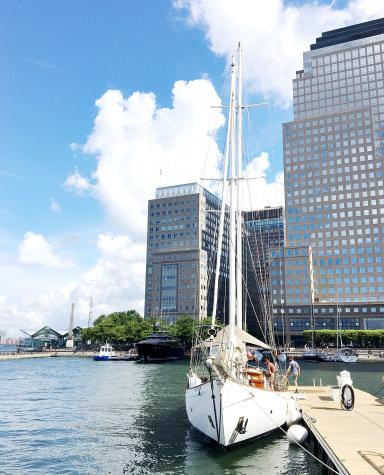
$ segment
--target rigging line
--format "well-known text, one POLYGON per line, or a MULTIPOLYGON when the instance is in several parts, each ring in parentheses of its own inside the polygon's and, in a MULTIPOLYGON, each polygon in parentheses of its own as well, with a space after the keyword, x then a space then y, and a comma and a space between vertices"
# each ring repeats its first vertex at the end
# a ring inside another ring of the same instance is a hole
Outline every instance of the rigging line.
MULTIPOLYGON (((218 237, 219 220, 216 215, 214 234, 216 236, 214 249, 211 248, 210 256, 210 260, 208 263, 210 266, 210 272, 208 272, 207 285, 208 290, 212 284, 212 281, 215 277, 216 272, 216 268, 215 264, 218 257, 218 247, 219 235, 218 237)), ((226 202, 228 193, 228 188, 226 197, 222 195, 222 200, 224 200, 224 204, 226 202)), ((225 229, 226 220, 226 213, 224 213, 224 228, 223 233, 225 229)), ((220 261, 219 272, 219 281, 218 283, 220 288, 220 273, 221 263, 220 261)), ((223 249, 223 244, 222 247, 223 249)))
MULTIPOLYGON (((245 287, 245 289, 252 307, 253 311, 254 311, 255 315, 257 314, 255 309, 253 303, 252 299, 251 299, 249 291, 247 287, 245 287)), ((268 341, 266 336, 259 322, 258 321, 260 329, 264 339, 266 340, 264 341, 268 341)), ((242 271, 240 269, 240 272, 243 282, 245 282, 244 275, 242 271)), ((231 243, 233 246, 232 240, 231 243)))
POLYGON ((214 132, 216 129, 216 124, 218 123, 218 119, 221 112, 218 112, 215 119, 214 124, 209 134, 208 134, 211 138, 211 140, 209 140, 208 147, 208 148, 205 155, 203 165, 200 176, 203 177, 208 160, 208 156, 209 156, 212 145, 213 140, 214 142, 213 135, 214 137, 214 132))
MULTIPOLYGON (((251 303, 252 309, 254 311, 255 315, 257 315, 256 311, 254 307, 252 299, 251 299, 249 291, 247 287, 245 289, 247 293, 249 299, 251 303)), ((260 329, 264 339, 268 342, 268 340, 259 322, 258 321, 260 329)), ((245 282, 244 275, 242 271, 240 270, 243 282, 245 282)), ((228 244, 234 246, 234 244, 230 239, 228 244)), ((270 345, 271 347, 274 345, 270 345)), ((275 349, 274 347, 273 349, 275 349)))
MULTIPOLYGON (((269 312, 268 309, 268 304, 270 304, 267 290, 265 286, 267 282, 267 278, 265 264, 265 258, 263 259, 264 263, 264 268, 260 263, 261 261, 258 246, 256 248, 258 254, 259 272, 255 272, 256 279, 255 280, 256 284, 259 288, 259 296, 261 300, 261 304, 264 309, 264 321, 266 321, 269 312), (263 278, 261 282, 260 283, 260 278, 263 278), (262 284, 264 280, 264 285, 262 284)), ((256 139, 254 131, 252 127, 252 122, 250 119, 250 112, 247 108, 248 119, 249 117, 248 123, 252 132, 254 132, 250 134, 256 139)), ((262 238, 261 241, 262 253, 265 254, 264 245, 262 238)), ((256 236, 256 231, 254 230, 256 244, 258 240, 256 236)), ((245 139, 244 141, 247 147, 247 142, 245 139)), ((250 190, 248 195, 251 196, 250 190)), ((248 185, 248 191, 249 189, 249 182, 248 185)), ((252 209, 252 203, 251 206, 252 209)), ((259 324, 260 327, 260 321, 259 324)))
MULTIPOLYGON (((211 140, 209 141, 208 148, 204 158, 203 167, 200 176, 203 177, 204 175, 205 168, 207 163, 210 150, 212 145, 213 139, 211 140)), ((224 88, 224 84, 228 82, 228 79, 230 75, 230 68, 228 68, 228 69, 224 75, 220 88, 222 89, 224 88)), ((211 130, 211 134, 210 134, 212 138, 214 137, 214 132, 216 129, 216 125, 218 121, 219 115, 223 113, 219 111, 217 112, 215 119, 214 126, 211 130)))
MULTIPOLYGON (((262 297, 263 303, 264 308, 265 306, 265 296, 263 290, 263 282, 261 282, 259 286, 261 291, 259 295, 262 297)), ((259 266, 259 269, 262 269, 261 262, 261 258, 259 252, 259 246, 256 245, 256 249, 259 266)), ((260 272, 256 272, 256 278, 259 282, 260 281, 260 277, 262 277, 262 273, 260 272)), ((257 244, 259 240, 256 236, 256 231, 254 228, 253 231, 255 242, 257 244)), ((247 182, 248 191, 249 197, 251 197, 250 187, 250 184, 247 182)), ((252 202, 251 198, 250 198, 250 205, 251 209, 253 209, 252 202)), ((248 147, 246 139, 245 141, 246 147, 248 147)), ((263 244, 262 239, 261 242, 263 244)), ((265 281, 265 277, 264 275, 264 279, 265 281)))
MULTIPOLYGON (((313 459, 317 461, 333 473, 337 474, 335 475, 340 475, 340 472, 337 471, 328 465, 320 459, 313 454, 301 444, 297 441, 295 439, 294 443, 299 446, 302 450, 312 457, 313 459)), ((258 404, 257 399, 258 398, 254 398, 254 400, 256 404, 267 417, 276 425, 276 423, 274 420, 262 406, 258 404)), ((287 431, 285 431, 281 426, 277 427, 287 436, 287 431)))
POLYGON ((384 390, 384 383, 376 392, 372 393, 373 397, 374 396, 378 394, 382 391, 384 390))
MULTIPOLYGON (((263 303, 264 311, 264 321, 268 320, 267 319, 269 313, 272 318, 271 303, 270 299, 266 288, 261 285, 262 289, 261 295, 263 303)), ((260 255, 258 255, 258 259, 260 272, 260 277, 262 277, 264 281, 264 285, 268 281, 267 276, 266 261, 264 257, 264 266, 261 266, 261 262, 260 255)), ((261 240, 260 238, 262 253, 266 258, 266 253, 264 247, 264 241, 262 238, 262 234, 260 230, 261 240)), ((252 127, 252 122, 250 119, 250 114, 248 110, 248 114, 250 127, 248 128, 252 129, 253 135, 255 137, 254 131, 252 127)), ((249 183, 247 183, 248 187, 251 206, 253 209, 251 194, 249 188, 249 183)), ((255 240, 257 240, 256 234, 256 230, 254 230, 255 240)), ((273 335, 273 330, 271 327, 271 332, 273 335)), ((256 246, 257 250, 258 252, 258 248, 256 246)))
MULTIPOLYGON (((264 244, 261 231, 259 229, 260 239, 258 239, 257 234, 255 227, 253 227, 254 239, 255 239, 256 247, 255 245, 257 256, 258 268, 256 269, 253 253, 251 251, 251 259, 253 262, 254 271, 256 279, 257 284, 259 288, 259 294, 262 301, 262 306, 264 309, 264 321, 265 327, 264 331, 268 330, 266 324, 269 314, 270 314, 268 306, 269 301, 266 287, 267 277, 266 273, 265 258, 264 261, 264 266, 261 264, 262 258, 260 254, 259 246, 257 245, 259 241, 261 245, 261 253, 265 256, 266 252, 264 248, 264 244)), ((249 190, 250 202, 251 200, 251 194, 249 190)), ((273 338, 271 342, 273 345, 273 338)), ((249 183, 247 188, 249 189, 249 183)), ((252 207, 252 201, 251 203, 251 209, 252 207)))
MULTIPOLYGON (((212 243, 209 244, 210 248, 209 255, 209 260, 207 260, 207 295, 209 295, 209 290, 212 283, 212 279, 214 278, 215 272, 212 270, 215 269, 215 259, 217 259, 218 253, 218 242, 219 238, 218 233, 219 223, 219 219, 215 215, 215 220, 214 235, 216 238, 213 249, 212 248, 212 243)), ((220 170, 224 175, 224 152, 226 140, 227 140, 228 129, 227 127, 226 133, 225 140, 222 151, 222 155, 220 170)), ((221 196, 225 203, 226 197, 223 196, 224 192, 224 180, 223 183, 221 196)), ((207 302, 207 315, 208 313, 208 306, 209 302, 207 302)), ((205 217, 208 210, 205 208, 205 217)), ((218 197, 220 196, 220 192, 217 192, 218 197)), ((224 217, 224 225, 225 223, 225 215, 224 217)), ((219 188, 219 182, 217 187, 219 188)), ((226 177, 223 178, 226 179, 226 177)))
MULTIPOLYGON (((255 276, 255 282, 257 289, 258 295, 261 295, 261 291, 260 286, 261 286, 260 281, 257 276, 257 272, 255 266, 254 260, 253 259, 251 247, 247 236, 248 253, 246 254, 249 254, 251 258, 251 263, 253 267, 253 272, 255 276)), ((265 329, 265 327, 263 331, 262 325, 257 313, 253 304, 253 301, 251 297, 249 291, 248 293, 250 302, 256 318, 256 320, 262 333, 267 342, 267 338, 265 332, 264 334, 265 329)))
MULTIPOLYGON (((258 263, 259 265, 257 270, 254 259, 251 247, 249 237, 252 233, 250 232, 246 234, 246 241, 248 245, 250 257, 251 257, 251 261, 255 278, 255 283, 258 290, 258 294, 261 299, 261 303, 264 308, 264 315, 266 316, 267 311, 265 301, 265 294, 263 282, 261 279, 263 274, 261 270, 259 270, 263 268, 260 264, 261 258, 260 259, 259 247, 256 245, 256 251, 258 259, 258 263)), ((256 232, 254 228, 255 244, 258 240, 256 236, 256 232)), ((256 317, 258 321, 259 326, 262 326, 258 318, 256 312, 256 317)))
MULTIPOLYGON (((259 252, 259 246, 255 246, 258 253, 259 273, 258 277, 263 279, 265 285, 266 281, 267 283, 267 278, 265 266, 261 266, 261 258, 259 252)), ((266 302, 268 295, 266 291, 264 291, 263 283, 262 281, 261 286, 262 291, 261 294, 265 311, 266 313, 268 309, 266 302)), ((247 183, 248 190, 250 201, 250 206, 252 210, 253 208, 250 187, 250 183, 247 183)), ((262 233, 260 230, 260 241, 262 249, 262 253, 265 254, 264 243, 262 237, 262 233)), ((256 235, 257 234, 255 229, 253 229, 254 233, 255 242, 257 243, 259 240, 256 235)), ((249 110, 248 113, 249 123, 252 124, 250 117, 249 110)), ((252 151, 252 157, 254 154, 253 149, 252 151)), ((248 146, 247 141, 245 146, 248 146)), ((265 263, 265 258, 264 261, 265 263)))

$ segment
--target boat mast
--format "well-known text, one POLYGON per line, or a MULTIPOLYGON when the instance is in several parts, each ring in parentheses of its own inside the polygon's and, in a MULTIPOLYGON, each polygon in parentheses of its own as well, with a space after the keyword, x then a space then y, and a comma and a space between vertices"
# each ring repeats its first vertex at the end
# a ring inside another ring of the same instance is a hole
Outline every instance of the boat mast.
MULTIPOLYGON (((232 100, 230 100, 228 120, 228 125, 226 138, 224 159, 223 168, 223 182, 222 197, 219 221, 218 236, 216 259, 214 287, 213 307, 211 325, 214 326, 216 321, 217 311, 218 289, 221 262, 222 248, 225 218, 226 201, 228 190, 228 167, 230 147, 231 137, 231 131, 234 125, 233 122, 233 107, 234 105, 232 100)), ((232 78, 234 65, 232 62, 231 69, 231 76, 232 78)), ((230 96, 232 99, 232 90, 230 96)))
MULTIPOLYGON (((235 148, 235 127, 232 127, 230 133, 231 149, 230 172, 229 182, 230 200, 229 238, 229 323, 232 327, 236 325, 236 210, 235 206, 236 192, 235 148)), ((232 60, 231 73, 231 98, 230 100, 232 104, 232 125, 234 122, 233 118, 234 114, 234 107, 236 103, 235 96, 235 60, 233 56, 232 60)))
POLYGON ((238 50, 238 60, 237 71, 238 75, 237 94, 237 168, 236 193, 237 193, 236 214, 236 257, 237 261, 236 274, 236 288, 237 294, 236 317, 236 326, 242 329, 243 300, 242 295, 243 284, 242 279, 242 227, 241 204, 240 182, 242 171, 242 88, 241 63, 242 49, 239 41, 238 50))

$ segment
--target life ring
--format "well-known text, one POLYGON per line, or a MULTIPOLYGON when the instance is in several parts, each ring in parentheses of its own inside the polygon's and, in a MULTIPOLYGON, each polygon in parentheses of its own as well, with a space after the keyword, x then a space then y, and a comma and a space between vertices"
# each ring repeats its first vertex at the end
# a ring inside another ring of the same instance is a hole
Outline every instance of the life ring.
POLYGON ((354 392, 352 386, 346 384, 342 387, 341 392, 341 406, 343 410, 351 411, 354 408, 355 398, 354 392))

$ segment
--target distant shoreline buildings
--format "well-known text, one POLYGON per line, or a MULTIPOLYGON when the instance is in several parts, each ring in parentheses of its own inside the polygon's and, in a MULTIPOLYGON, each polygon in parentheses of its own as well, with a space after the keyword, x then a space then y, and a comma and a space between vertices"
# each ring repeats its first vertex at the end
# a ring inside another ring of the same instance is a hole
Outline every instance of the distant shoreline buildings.
MULTIPOLYGON (((294 121, 283 124, 285 195, 285 223, 283 208, 247 211, 243 213, 245 233, 249 247, 244 265, 258 316, 271 311, 275 330, 280 343, 302 343, 302 331, 312 329, 367 329, 384 328, 384 175, 384 18, 323 33, 304 55, 304 69, 297 72, 293 84, 294 121), (250 261, 258 260, 256 279, 252 282, 250 261)), ((156 198, 149 201, 148 222, 145 316, 161 315, 169 320, 185 313, 200 319, 210 314, 212 307, 212 289, 215 255, 215 231, 218 219, 219 199, 196 183, 156 189, 156 198)), ((221 264, 220 309, 226 309, 227 241, 221 264)), ((250 307, 246 305, 249 327, 253 329, 250 307)))

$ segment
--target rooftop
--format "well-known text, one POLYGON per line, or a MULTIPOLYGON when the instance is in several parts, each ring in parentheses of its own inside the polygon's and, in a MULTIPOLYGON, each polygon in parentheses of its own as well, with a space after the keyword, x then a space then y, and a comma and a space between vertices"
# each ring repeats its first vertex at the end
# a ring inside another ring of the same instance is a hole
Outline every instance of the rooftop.
POLYGON ((335 45, 382 34, 384 34, 384 18, 374 20, 324 32, 320 38, 316 38, 316 43, 311 45, 309 49, 314 50, 335 45))
POLYGON ((190 183, 157 188, 155 198, 158 199, 176 197, 189 195, 202 193, 208 198, 212 201, 218 204, 219 200, 216 196, 196 182, 190 183))

